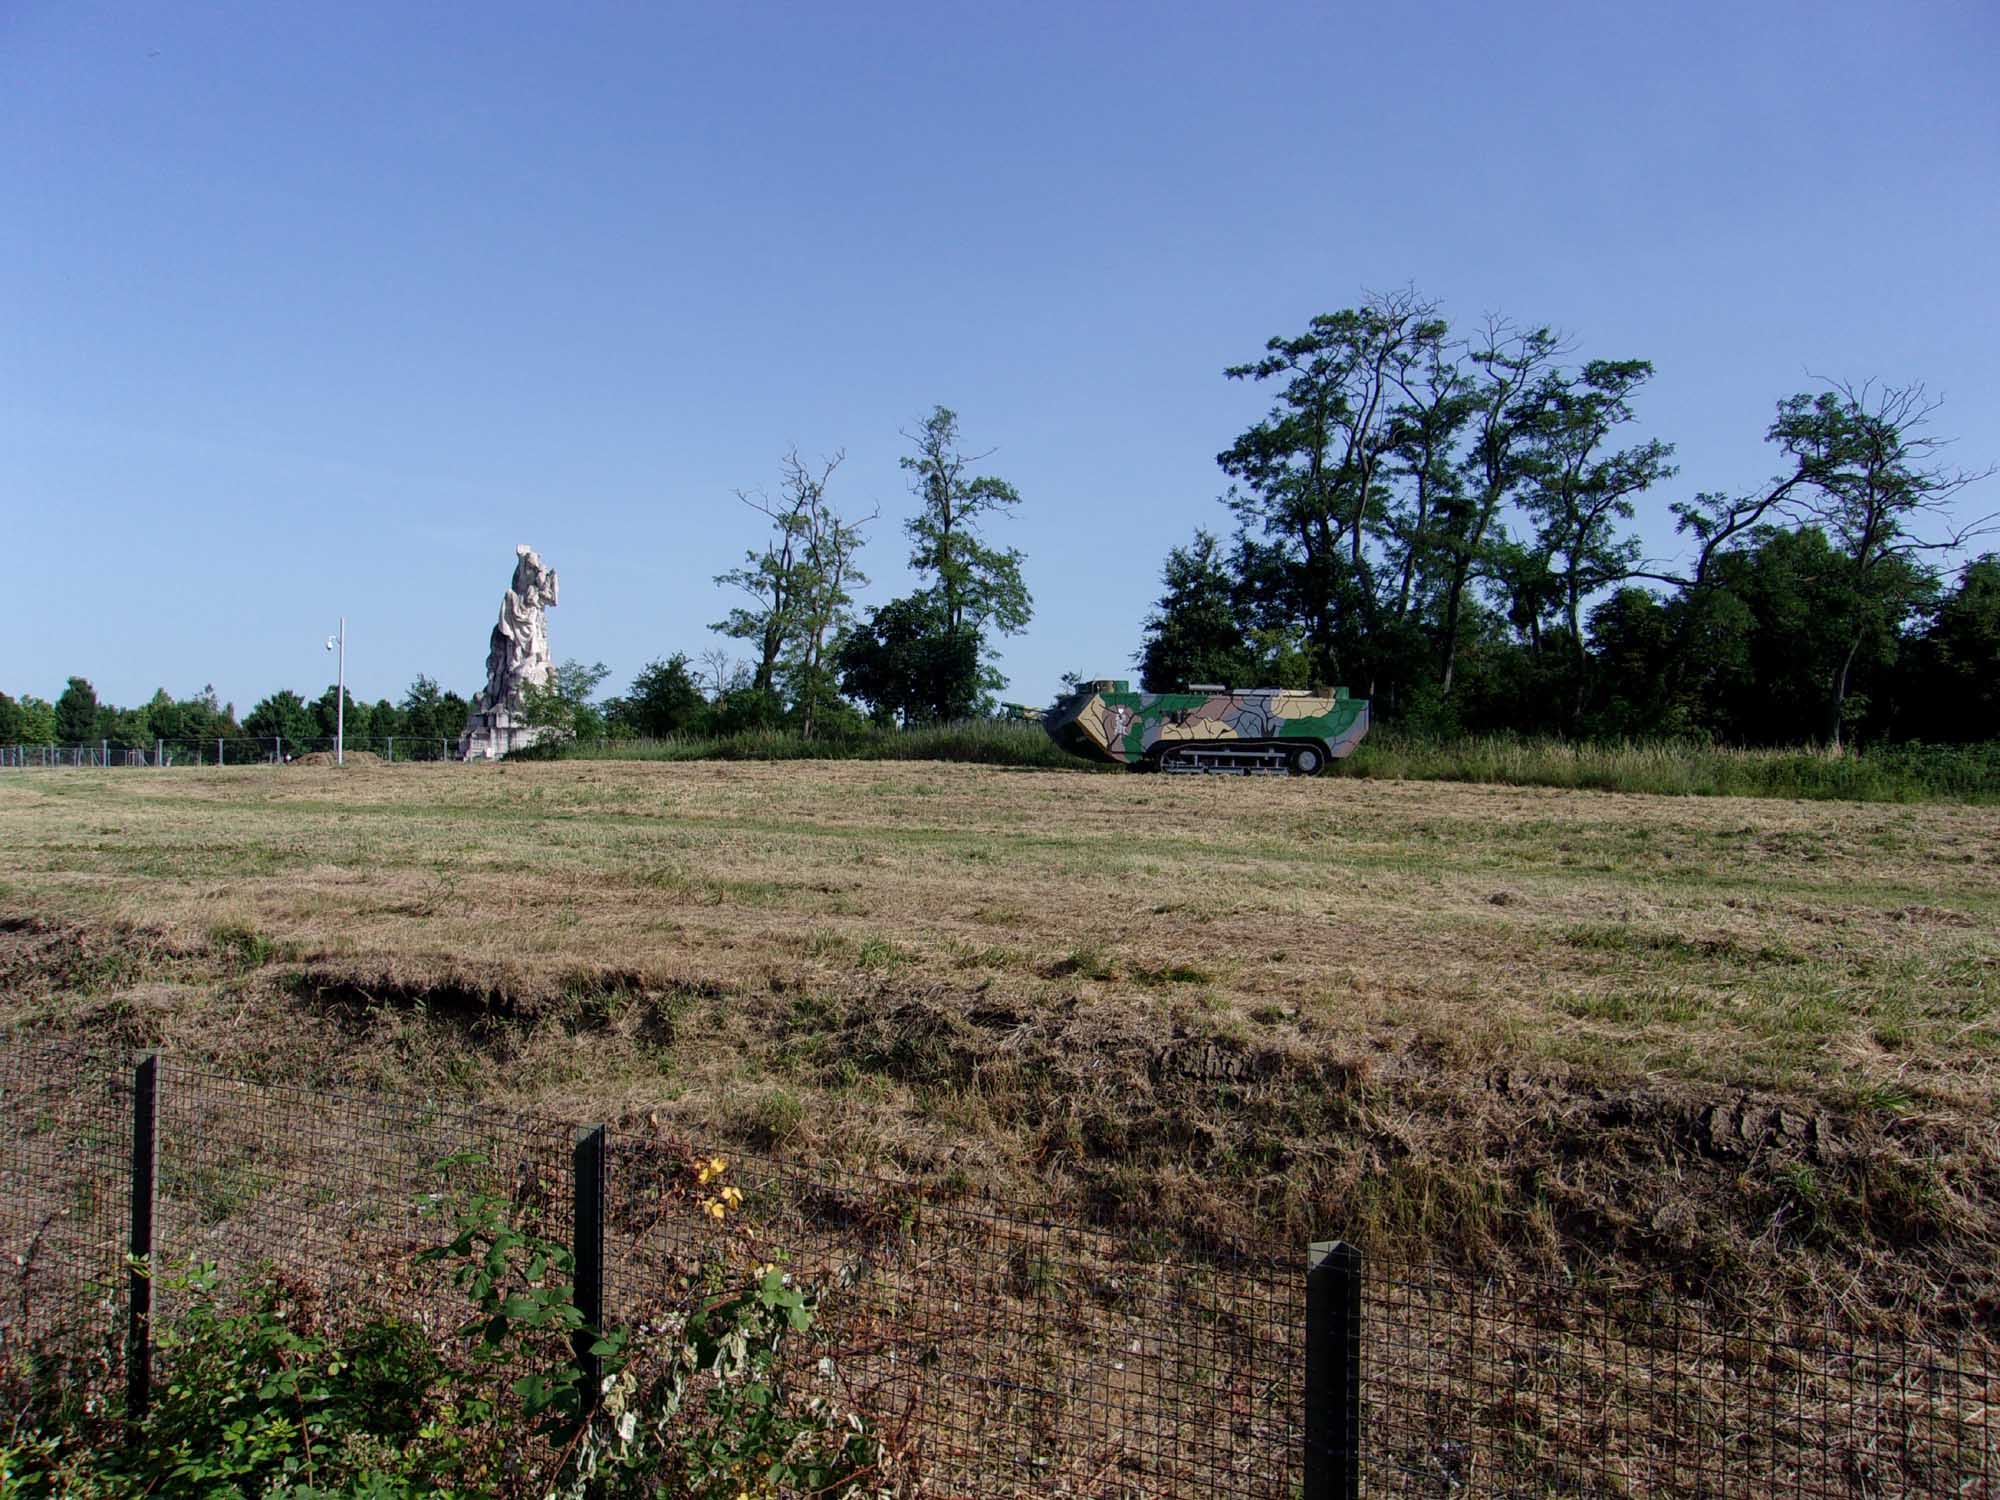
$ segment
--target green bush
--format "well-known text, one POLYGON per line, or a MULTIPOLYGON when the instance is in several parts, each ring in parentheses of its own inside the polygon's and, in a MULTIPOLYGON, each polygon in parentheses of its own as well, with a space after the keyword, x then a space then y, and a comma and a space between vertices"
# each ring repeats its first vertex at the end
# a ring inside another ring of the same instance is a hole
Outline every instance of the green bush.
MULTIPOLYGON (((52 1497, 269 1497, 273 1500, 466 1500, 529 1495, 578 1500, 656 1494, 715 1500, 800 1491, 839 1499, 886 1490, 884 1452, 862 1419, 787 1383, 794 1345, 815 1329, 819 1299, 774 1265, 735 1273, 716 1258, 642 1377, 624 1330, 586 1330, 574 1298, 571 1252, 512 1220, 505 1200, 485 1190, 431 1196, 425 1206, 452 1213, 451 1238, 415 1257, 418 1270, 456 1285, 471 1312, 452 1344, 439 1349, 414 1322, 383 1312, 354 1323, 334 1318, 304 1282, 265 1273, 230 1294, 213 1266, 198 1267, 163 1284, 182 1311, 156 1333, 158 1384, 146 1417, 130 1425, 105 1393, 108 1360, 16 1353, 0 1389, 14 1413, 11 1429, 0 1429, 0 1500, 52 1497), (586 1390, 572 1349, 583 1334, 603 1364, 602 1388, 586 1390)), ((723 1163, 691 1168, 685 1194, 709 1187, 697 1208, 719 1220, 742 1202, 736 1190, 710 1188, 723 1163)), ((477 1166, 477 1157, 444 1162, 446 1172, 477 1166)))

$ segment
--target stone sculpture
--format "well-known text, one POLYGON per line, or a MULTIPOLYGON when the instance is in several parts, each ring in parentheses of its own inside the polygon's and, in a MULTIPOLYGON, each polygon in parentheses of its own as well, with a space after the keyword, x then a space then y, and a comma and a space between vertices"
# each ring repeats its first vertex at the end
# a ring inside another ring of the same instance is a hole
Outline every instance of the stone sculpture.
POLYGON ((499 617, 490 638, 486 685, 473 700, 458 748, 462 759, 495 758, 535 743, 542 731, 522 721, 524 688, 547 685, 552 674, 545 610, 557 604, 557 576, 527 544, 517 546, 517 561, 511 584, 501 603, 499 617))

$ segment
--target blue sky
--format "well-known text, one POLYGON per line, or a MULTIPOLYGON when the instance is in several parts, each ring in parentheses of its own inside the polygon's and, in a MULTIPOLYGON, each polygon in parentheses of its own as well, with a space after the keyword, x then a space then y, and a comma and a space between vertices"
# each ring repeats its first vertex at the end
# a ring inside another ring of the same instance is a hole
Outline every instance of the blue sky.
MULTIPOLYGON (((1669 499, 1758 482, 1773 401, 1822 375, 1928 381, 1968 467, 2000 459, 2000 89, 2000 10, 1973 3, 849 6, 93 4, 86 0, 0 0, 0 524, 12 586, 0 638, 0 688, 52 697, 74 671, 119 703, 212 683, 241 709, 279 685, 314 692, 331 678, 320 641, 345 612, 356 693, 396 697, 418 671, 472 692, 516 542, 532 542, 562 575, 555 653, 610 664, 616 688, 650 657, 703 650, 729 601, 711 582, 756 536, 732 490, 775 483, 782 450, 847 451, 833 494, 857 510, 880 503, 865 604, 906 589, 901 429, 941 401, 1025 502, 995 538, 1023 549, 1037 617, 1002 653, 1013 696, 1041 700, 1063 670, 1124 671, 1167 548, 1225 519, 1214 457, 1266 404, 1220 370, 1370 290, 1414 284, 1466 324, 1491 311, 1570 330, 1582 356, 1649 358, 1660 372, 1640 400, 1645 431, 1677 443, 1681 477, 1641 503, 1649 548, 1670 555, 1669 499)), ((2000 510, 1991 482, 1964 508, 2000 510)))

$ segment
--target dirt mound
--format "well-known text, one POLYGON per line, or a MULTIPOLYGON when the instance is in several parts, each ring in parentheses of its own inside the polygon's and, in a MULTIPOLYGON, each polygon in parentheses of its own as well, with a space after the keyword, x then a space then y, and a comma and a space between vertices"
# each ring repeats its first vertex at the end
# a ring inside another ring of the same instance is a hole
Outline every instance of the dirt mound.
MULTIPOLYGON (((295 757, 289 764, 304 766, 332 766, 338 764, 334 753, 329 751, 319 751, 295 757)), ((348 750, 344 756, 344 764, 348 766, 375 766, 384 764, 383 758, 371 752, 355 750, 348 750)))

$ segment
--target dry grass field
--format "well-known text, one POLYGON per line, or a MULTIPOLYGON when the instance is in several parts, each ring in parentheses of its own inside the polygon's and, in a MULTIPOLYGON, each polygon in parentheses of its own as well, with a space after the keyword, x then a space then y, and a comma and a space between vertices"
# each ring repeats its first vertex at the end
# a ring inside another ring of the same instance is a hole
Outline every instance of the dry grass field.
POLYGON ((1580 1268, 1618 1279, 1667 1274, 1692 1290, 1755 1300, 1797 1291, 1991 1320, 2000 1286, 1995 1060, 2000 1051, 2000 809, 1675 798, 1384 781, 1116 777, 918 763, 420 765, 0 774, 0 1023, 120 1048, 147 1043, 264 1078, 422 1089, 921 1178, 944 1190, 1052 1198, 1106 1226, 1163 1237, 1290 1245, 1339 1232, 1386 1256, 1580 1268))

